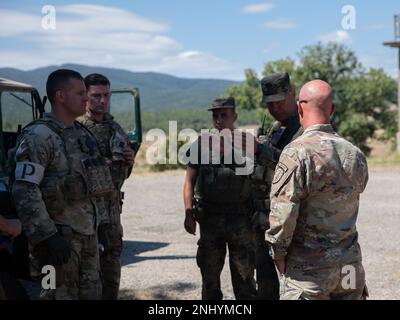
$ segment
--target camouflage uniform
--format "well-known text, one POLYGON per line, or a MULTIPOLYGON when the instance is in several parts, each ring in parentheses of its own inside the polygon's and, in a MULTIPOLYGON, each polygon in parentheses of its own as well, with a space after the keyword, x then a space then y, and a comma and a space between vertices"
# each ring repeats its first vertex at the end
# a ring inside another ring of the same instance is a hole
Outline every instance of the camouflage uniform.
POLYGON ((202 300, 221 300, 223 296, 220 287, 220 275, 224 265, 227 245, 229 252, 229 261, 233 288, 236 299, 254 299, 256 294, 254 279, 254 234, 251 229, 250 218, 251 214, 250 197, 250 182, 247 176, 236 175, 233 167, 225 165, 202 165, 196 166, 189 164, 189 166, 196 169, 198 173, 195 190, 196 205, 195 210, 195 217, 200 227, 200 238, 198 242, 197 263, 202 273, 202 300))
POLYGON ((96 231, 99 220, 96 205, 96 197, 103 196, 112 191, 112 183, 109 169, 100 155, 94 138, 86 128, 76 122, 71 127, 58 120, 51 114, 45 114, 43 119, 35 121, 25 127, 17 143, 15 158, 16 163, 15 180, 13 187, 13 195, 17 211, 30 245, 32 277, 40 277, 43 265, 52 264, 44 241, 58 232, 72 246, 72 255, 67 263, 54 266, 56 270, 56 290, 42 290, 41 299, 94 299, 99 298, 99 263, 96 231))
POLYGON ((125 164, 122 154, 122 149, 128 145, 128 138, 126 134, 119 124, 115 122, 110 114, 106 113, 104 116, 104 120, 100 123, 95 122, 86 114, 77 120, 89 128, 96 138, 102 155, 109 160, 114 187, 111 197, 104 198, 99 205, 102 207, 103 214, 102 221, 99 227, 99 237, 105 248, 104 253, 100 256, 101 276, 103 286, 102 293, 102 298, 108 300, 117 299, 118 295, 121 273, 121 264, 120 259, 122 251, 122 244, 123 230, 120 218, 122 207, 123 194, 121 190, 124 180, 128 178, 133 167, 125 164))
POLYGON ((277 165, 271 190, 270 228, 267 232, 267 240, 272 243, 274 260, 286 259, 285 275, 281 279, 281 299, 361 299, 366 293, 365 276, 361 261, 361 254, 356 227, 360 195, 365 188, 368 180, 367 162, 362 152, 335 132, 330 124, 312 126, 305 130, 304 134, 285 148, 277 165), (351 269, 354 282, 351 286, 345 286, 348 269, 351 269))
POLYGON ((268 219, 270 210, 270 202, 269 195, 275 168, 278 162, 282 149, 291 141, 292 141, 302 134, 303 130, 299 122, 298 116, 290 118, 286 127, 283 127, 280 122, 275 122, 266 136, 259 137, 260 148, 257 154, 254 172, 250 177, 251 178, 253 193, 253 204, 255 211, 252 220, 252 225, 256 232, 256 241, 255 256, 257 275, 257 299, 279 299, 279 282, 273 261, 269 253, 270 249, 265 240, 265 232, 269 227, 268 219))
MULTIPOLYGON (((198 172, 194 191, 195 217, 200 227, 200 238, 198 242, 197 261, 202 277, 202 300, 221 300, 223 296, 220 283, 220 276, 224 265, 227 245, 229 252, 229 262, 233 289, 236 299, 254 299, 256 295, 254 276, 254 233, 251 228, 251 215, 252 211, 251 198, 251 186, 249 176, 236 174, 239 165, 225 163, 222 155, 219 164, 212 164, 212 152, 208 153, 209 164, 201 163, 208 151, 204 149, 204 155, 202 155, 200 139, 191 148, 188 153, 199 151, 198 165, 190 162, 188 166, 198 172)), ((209 111, 226 108, 235 108, 235 102, 233 98, 214 100, 209 111)))
MULTIPOLYGON (((254 171, 251 177, 253 193, 254 212, 252 220, 253 227, 256 233, 256 245, 255 254, 257 277, 257 299, 270 299, 275 300, 279 299, 279 282, 277 273, 272 259, 270 253, 270 248, 268 244, 265 240, 265 232, 269 227, 268 221, 270 209, 270 200, 269 195, 273 178, 274 172, 283 148, 289 143, 302 134, 303 130, 300 124, 298 115, 286 118, 285 125, 278 121, 275 122, 267 134, 258 136, 258 148, 256 152, 256 159, 254 171)), ((269 103, 278 102, 282 103, 282 108, 289 113, 287 104, 292 102, 286 100, 290 93, 290 78, 288 73, 279 73, 267 76, 262 79, 260 84, 263 94, 261 106, 267 108, 269 103)), ((293 104, 293 111, 298 108, 293 104)))

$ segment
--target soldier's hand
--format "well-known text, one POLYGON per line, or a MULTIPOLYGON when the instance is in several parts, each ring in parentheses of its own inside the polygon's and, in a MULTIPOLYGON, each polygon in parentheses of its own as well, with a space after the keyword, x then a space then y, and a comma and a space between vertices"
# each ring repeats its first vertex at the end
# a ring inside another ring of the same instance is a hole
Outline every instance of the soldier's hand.
POLYGON ((187 209, 184 223, 185 230, 189 233, 195 235, 196 233, 196 222, 193 213, 192 209, 187 209))
POLYGON ((104 252, 108 252, 109 250, 109 238, 107 234, 107 230, 109 229, 109 225, 107 224, 103 224, 103 223, 99 225, 98 230, 98 242, 102 244, 104 248, 104 252))
POLYGON ((4 234, 12 239, 19 235, 22 231, 22 227, 21 222, 17 219, 5 219, 5 224, 4 222, 5 227, 4 231, 3 229, 2 231, 4 234))
POLYGON ((71 251, 72 251, 70 243, 61 237, 59 233, 57 231, 57 233, 53 235, 46 240, 46 245, 52 261, 55 265, 59 265, 64 264, 68 262, 71 256, 71 251))
POLYGON ((135 154, 135 153, 132 149, 128 147, 123 149, 123 156, 125 160, 125 162, 131 166, 134 164, 135 154))

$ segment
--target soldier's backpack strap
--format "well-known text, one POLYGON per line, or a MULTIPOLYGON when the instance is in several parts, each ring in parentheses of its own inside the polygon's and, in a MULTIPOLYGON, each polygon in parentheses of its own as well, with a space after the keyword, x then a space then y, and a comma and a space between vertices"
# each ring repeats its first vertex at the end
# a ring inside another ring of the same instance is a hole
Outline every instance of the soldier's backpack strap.
POLYGON ((74 121, 74 123, 76 126, 81 128, 89 134, 96 142, 97 144, 97 140, 95 136, 92 132, 87 126, 82 123, 78 121, 74 121))
MULTIPOLYGON (((42 124, 46 126, 51 130, 57 134, 61 139, 64 143, 63 135, 62 134, 63 130, 57 123, 50 119, 47 120, 43 118, 32 121, 22 129, 24 130, 30 126, 38 124, 42 124)), ((98 147, 98 143, 96 138, 92 132, 84 125, 78 121, 74 121, 74 125, 75 125, 80 128, 81 128, 91 136, 95 142, 97 147, 98 147)))
POLYGON ((44 125, 61 137, 62 129, 61 127, 52 120, 51 119, 47 120, 43 118, 32 121, 23 128, 23 131, 29 127, 33 126, 31 125, 42 124, 44 125))
POLYGON ((82 123, 78 121, 76 121, 74 122, 76 126, 84 130, 88 135, 92 137, 92 138, 95 143, 95 147, 96 145, 97 151, 98 149, 100 154, 100 145, 95 135, 87 126, 82 123))

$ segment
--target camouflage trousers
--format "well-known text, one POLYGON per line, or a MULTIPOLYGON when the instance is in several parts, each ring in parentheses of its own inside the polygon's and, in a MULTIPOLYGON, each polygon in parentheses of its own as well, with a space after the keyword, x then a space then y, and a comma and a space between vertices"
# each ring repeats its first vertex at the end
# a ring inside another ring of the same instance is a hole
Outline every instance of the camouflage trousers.
POLYGON ((361 261, 347 264, 340 264, 333 266, 321 268, 302 269, 293 267, 289 262, 286 268, 285 275, 281 275, 280 280, 280 300, 361 300, 366 299, 368 293, 365 281, 365 273, 361 261))
MULTIPOLYGON (((67 234, 60 233, 70 244, 72 248, 71 257, 67 263, 60 265, 54 265, 56 276, 56 289, 41 290, 40 299, 45 300, 96 300, 100 298, 101 292, 101 288, 99 274, 99 257, 97 245, 97 235, 83 235, 74 232, 70 229, 72 231, 67 234)), ((31 265, 32 277, 35 279, 41 279, 42 275, 42 267, 45 265, 53 265, 49 258, 46 247, 41 244, 35 248, 31 254, 31 265)))
POLYGON ((202 300, 221 300, 223 296, 221 288, 220 276, 224 265, 227 247, 229 251, 229 261, 233 290, 236 299, 255 299, 256 295, 256 291, 254 277, 254 233, 251 228, 249 216, 245 214, 233 214, 204 212, 198 221, 200 226, 200 238, 198 242, 197 263, 200 269, 202 277, 202 300))
POLYGON ((265 240, 265 231, 258 229, 256 232, 255 259, 256 268, 257 290, 257 299, 262 300, 279 300, 279 280, 275 265, 269 252, 270 250, 269 246, 265 240))
POLYGON ((118 299, 118 295, 121 275, 121 264, 122 240, 123 232, 119 213, 117 213, 110 224, 100 225, 98 230, 99 242, 103 244, 105 249, 100 258, 101 279, 102 285, 102 300, 114 300, 118 299))

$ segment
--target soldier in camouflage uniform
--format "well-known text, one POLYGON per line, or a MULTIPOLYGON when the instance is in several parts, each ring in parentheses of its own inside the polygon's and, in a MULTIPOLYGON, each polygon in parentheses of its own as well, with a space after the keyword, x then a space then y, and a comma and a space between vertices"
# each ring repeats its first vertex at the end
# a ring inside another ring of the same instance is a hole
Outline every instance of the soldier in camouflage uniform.
POLYGON ((118 298, 118 294, 121 274, 121 264, 120 259, 122 251, 122 241, 123 231, 120 216, 122 209, 123 194, 121 188, 124 182, 129 176, 132 169, 134 158, 134 153, 128 145, 128 139, 127 135, 118 123, 114 121, 112 116, 109 113, 111 92, 110 91, 110 82, 105 76, 98 74, 91 74, 85 77, 85 83, 88 93, 88 100, 86 108, 87 113, 77 120, 91 130, 98 142, 102 156, 106 158, 111 170, 112 177, 114 188, 110 197, 102 199, 98 206, 102 208, 103 216, 98 231, 99 241, 104 247, 104 252, 100 255, 100 260, 102 287, 102 299, 109 300, 114 300, 118 298))
POLYGON ((291 86, 289 75, 285 73, 269 75, 261 80, 261 86, 263 94, 261 106, 268 109, 271 115, 277 120, 266 134, 259 136, 257 140, 255 169, 251 177, 253 192, 253 199, 255 212, 253 216, 253 227, 256 232, 256 260, 257 282, 257 299, 279 299, 279 282, 275 267, 269 252, 269 247, 265 240, 265 231, 269 228, 268 218, 270 210, 270 203, 269 194, 275 169, 282 149, 291 141, 292 141, 302 134, 303 130, 299 122, 295 100, 295 89, 291 86))
POLYGON ((286 146, 279 160, 271 189, 271 201, 270 228, 267 232, 267 239, 272 244, 274 261, 281 275, 281 299, 360 299, 366 296, 365 275, 361 260, 361 254, 356 227, 360 195, 366 187, 368 176, 367 162, 363 152, 335 132, 330 124, 330 117, 335 111, 331 87, 325 81, 315 80, 304 85, 300 92, 298 105, 301 123, 305 130, 302 136, 286 146))
POLYGON ((96 199, 110 193, 113 187, 110 172, 99 152, 96 141, 90 131, 74 120, 84 113, 87 99, 85 84, 80 74, 71 70, 61 69, 50 74, 46 83, 47 94, 52 107, 51 112, 46 114, 43 119, 37 120, 27 125, 18 139, 15 153, 16 169, 12 192, 18 215, 21 220, 24 231, 29 241, 32 267, 32 277, 40 278, 43 265, 53 265, 56 272, 56 288, 42 290, 41 299, 99 299, 99 262, 96 231, 99 220, 96 204, 96 199))
MULTIPOLYGON (((221 291, 220 280, 220 275, 224 265, 227 245, 229 250, 229 259, 233 288, 236 299, 254 299, 256 294, 254 278, 254 234, 251 229, 250 219, 251 215, 251 189, 249 177, 245 175, 237 175, 235 169, 235 163, 229 164, 223 158, 220 164, 206 164, 200 162, 201 154, 197 163, 190 162, 186 172, 184 191, 184 202, 186 210, 185 228, 188 233, 195 234, 197 221, 200 227, 200 238, 198 242, 197 263, 201 271, 202 279, 202 299, 211 300, 221 300, 223 296, 221 291)), ((215 100, 212 105, 213 120, 214 126, 220 132, 225 129, 231 135, 237 115, 235 111, 235 102, 233 98, 215 100)), ((203 134, 198 141, 191 146, 190 153, 196 150, 204 151, 201 147, 203 143, 202 139, 207 139, 203 134)))

